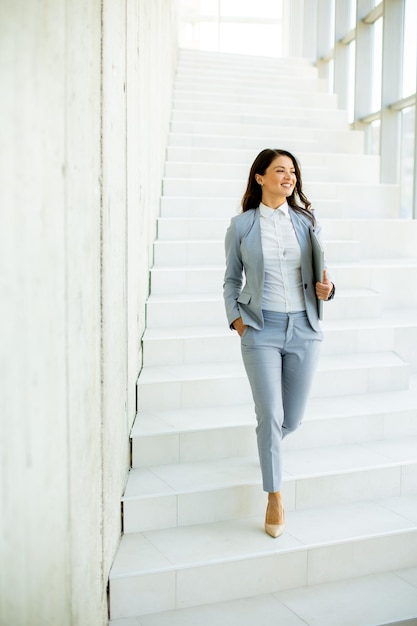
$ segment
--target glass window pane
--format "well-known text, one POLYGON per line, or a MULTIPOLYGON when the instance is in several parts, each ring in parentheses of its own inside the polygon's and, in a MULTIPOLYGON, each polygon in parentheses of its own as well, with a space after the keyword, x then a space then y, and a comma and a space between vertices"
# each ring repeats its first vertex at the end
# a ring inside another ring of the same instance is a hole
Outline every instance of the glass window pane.
POLYGON ((330 16, 331 14, 330 23, 330 45, 332 49, 334 47, 335 39, 335 0, 331 0, 330 7, 330 16))
POLYGON ((380 126, 381 128, 380 120, 376 120, 370 124, 369 123, 368 134, 367 141, 368 139, 369 152, 376 155, 380 154, 380 126))
POLYGON ((354 104, 355 82, 355 64, 356 46, 356 42, 354 41, 349 44, 348 49, 348 119, 349 123, 353 123, 354 119, 354 104))
POLYGON ((200 15, 209 16, 217 16, 218 14, 218 0, 200 0, 199 5, 200 5, 199 10, 200 15))
POLYGON ((179 19, 179 36, 180 46, 213 51, 213 50, 260 55, 282 56, 283 50, 283 0, 259 0, 255 3, 251 0, 177 0, 179 19))
POLYGON ((197 26, 198 39, 199 43, 199 47, 201 50, 212 51, 218 51, 218 26, 216 22, 200 22, 197 26))
POLYGON ((404 34, 403 63, 403 75, 402 96, 406 97, 416 92, 416 80, 417 42, 416 32, 417 16, 417 2, 414 0, 406 0, 405 9, 404 34))
POLYGON ((327 64, 326 74, 327 80, 327 84, 328 92, 332 94, 333 92, 334 94, 334 61, 332 58, 327 64))
POLYGON ((349 29, 353 29, 356 25, 356 20, 357 4, 356 0, 350 0, 349 22, 349 29))
POLYGON ((231 16, 235 17, 239 16, 256 18, 268 21, 268 19, 274 20, 282 18, 282 0, 256 0, 256 3, 252 0, 220 0, 220 12, 222 16, 231 16))
POLYGON ((372 71, 371 75, 372 77, 371 94, 372 92, 371 101, 371 107, 372 111, 379 111, 381 107, 381 94, 382 72, 382 42, 383 22, 383 18, 379 18, 372 26, 373 33, 372 50, 372 71))
POLYGON ((401 133, 401 170, 400 174, 401 178, 400 186, 401 190, 401 216, 408 218, 412 217, 413 187, 414 163, 414 144, 415 122, 415 116, 416 106, 403 109, 401 117, 402 126, 401 133))
POLYGON ((220 30, 220 51, 247 54, 270 56, 278 57, 282 55, 282 37, 279 36, 281 31, 281 24, 270 24, 272 25, 235 23, 221 23, 220 30))

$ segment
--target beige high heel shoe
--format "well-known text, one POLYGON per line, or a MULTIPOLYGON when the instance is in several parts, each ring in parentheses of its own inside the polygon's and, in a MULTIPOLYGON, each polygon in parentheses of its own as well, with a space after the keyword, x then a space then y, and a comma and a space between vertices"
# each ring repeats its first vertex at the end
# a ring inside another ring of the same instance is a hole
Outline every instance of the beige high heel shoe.
MULTIPOLYGON (((283 534, 285 527, 285 523, 279 524, 271 524, 267 522, 268 511, 269 503, 268 504, 265 519, 265 532, 269 535, 274 538, 277 538, 283 534)), ((284 516, 284 510, 283 512, 283 518, 284 516)))

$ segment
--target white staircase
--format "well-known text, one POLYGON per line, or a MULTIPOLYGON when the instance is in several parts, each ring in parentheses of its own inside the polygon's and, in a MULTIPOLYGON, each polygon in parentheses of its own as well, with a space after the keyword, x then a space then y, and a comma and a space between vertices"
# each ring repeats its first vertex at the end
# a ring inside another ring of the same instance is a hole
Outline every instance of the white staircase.
POLYGON ((144 366, 138 382, 138 415, 132 431, 132 467, 123 501, 124 535, 110 575, 111 624, 115 626, 254 626, 306 626, 379 626, 417 618, 417 310, 417 223, 399 219, 399 187, 378 184, 379 158, 363 154, 363 134, 349 130, 346 115, 307 62, 297 59, 277 60, 185 51, 181 52, 153 268, 144 342, 144 366), (305 188, 323 228, 328 261, 337 289, 336 299, 325 306, 325 342, 308 412, 303 427, 284 442, 286 533, 274 541, 262 531, 267 496, 262 491, 255 437, 255 421, 250 392, 241 361, 238 335, 228 329, 221 295, 224 269, 223 239, 227 225, 238 209, 251 162, 263 147, 281 147, 295 152, 301 163, 305 188))

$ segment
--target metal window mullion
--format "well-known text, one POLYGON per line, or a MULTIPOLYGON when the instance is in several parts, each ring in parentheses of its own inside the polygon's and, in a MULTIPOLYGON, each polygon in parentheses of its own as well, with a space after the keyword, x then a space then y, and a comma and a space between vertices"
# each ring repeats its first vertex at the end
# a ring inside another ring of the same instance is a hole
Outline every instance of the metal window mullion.
POLYGON ((400 99, 402 94, 402 71, 404 15, 404 0, 385 0, 383 7, 382 82, 381 107, 381 183, 399 183, 400 177, 401 124, 401 112, 391 108, 390 105, 400 99))

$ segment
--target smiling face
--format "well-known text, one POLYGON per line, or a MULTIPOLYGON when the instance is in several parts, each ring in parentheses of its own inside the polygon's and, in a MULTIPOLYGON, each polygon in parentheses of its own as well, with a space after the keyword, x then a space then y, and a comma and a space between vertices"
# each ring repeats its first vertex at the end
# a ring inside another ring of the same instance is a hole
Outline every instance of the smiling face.
POLYGON ((297 181, 294 164, 290 158, 281 154, 274 159, 265 171, 263 175, 256 174, 255 178, 262 188, 262 203, 271 208, 276 208, 285 202, 287 198, 291 196, 294 190, 297 181))

